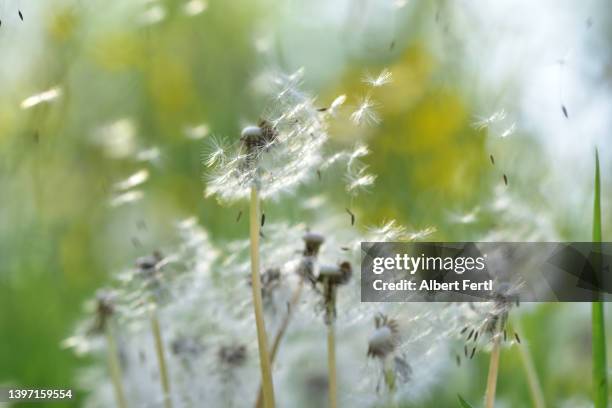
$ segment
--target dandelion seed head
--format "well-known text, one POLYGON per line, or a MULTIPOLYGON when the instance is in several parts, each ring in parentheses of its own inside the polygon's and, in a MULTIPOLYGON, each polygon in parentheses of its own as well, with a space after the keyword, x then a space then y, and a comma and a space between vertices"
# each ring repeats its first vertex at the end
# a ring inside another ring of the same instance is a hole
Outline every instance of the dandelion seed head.
POLYGON ((316 109, 313 99, 298 88, 300 74, 274 76, 271 82, 275 97, 271 107, 258 124, 244 129, 240 145, 232 157, 212 167, 206 190, 206 196, 215 196, 222 201, 233 201, 248 197, 251 187, 256 186, 262 198, 275 198, 284 192, 289 192, 306 179, 312 178, 315 170, 322 160, 321 149, 327 138, 327 124, 316 109))

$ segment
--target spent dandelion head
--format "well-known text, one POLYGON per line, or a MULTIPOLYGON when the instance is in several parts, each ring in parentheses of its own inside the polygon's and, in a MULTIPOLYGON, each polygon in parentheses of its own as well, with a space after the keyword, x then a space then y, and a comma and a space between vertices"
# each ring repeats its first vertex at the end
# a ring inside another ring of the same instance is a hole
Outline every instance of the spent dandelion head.
POLYGON ((252 186, 259 190, 260 197, 264 199, 278 196, 281 192, 290 191, 306 179, 310 178, 321 161, 321 149, 327 138, 327 119, 329 115, 322 115, 315 106, 315 99, 301 90, 300 73, 292 75, 274 75, 266 88, 275 95, 270 106, 257 124, 245 127, 242 131, 238 146, 222 160, 207 158, 206 161, 214 165, 207 184, 206 196, 214 195, 222 201, 231 201, 247 197, 252 186))

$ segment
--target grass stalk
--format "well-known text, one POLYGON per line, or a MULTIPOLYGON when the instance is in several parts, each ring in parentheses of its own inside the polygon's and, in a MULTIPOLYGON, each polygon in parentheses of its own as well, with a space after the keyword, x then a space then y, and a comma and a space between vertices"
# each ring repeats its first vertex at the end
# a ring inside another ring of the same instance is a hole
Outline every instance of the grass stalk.
POLYGON ((164 346, 158 317, 156 312, 153 311, 150 318, 152 331, 154 339, 155 347, 158 363, 163 394, 164 404, 164 408, 172 408, 172 404, 170 390, 170 382, 166 363, 164 346))
POLYGON ((115 395, 116 402, 118 408, 127 408, 127 406, 121 375, 121 369, 117 345, 114 335, 111 322, 106 327, 105 331, 108 350, 107 354, 109 369, 115 395))
POLYGON ((493 347, 490 356, 490 360, 486 391, 485 396, 485 408, 493 408, 494 406, 495 397, 497 380, 499 368, 499 360, 500 356, 501 346, 500 336, 496 335, 493 340, 493 347))
POLYGON ((263 314, 263 306, 261 290, 259 251, 260 224, 259 213, 259 195, 256 187, 252 187, 250 199, 250 221, 249 219, 250 230, 251 279, 253 295, 253 301, 257 333, 258 344, 263 391, 264 408, 273 408, 275 404, 274 392, 271 369, 271 362, 268 349, 266 332, 263 314))
MULTIPOLYGON (((595 408, 607 408, 608 404, 607 356, 606 351, 604 308, 601 301, 592 302, 592 348, 593 370, 593 398, 595 408)), ((598 153, 596 150, 594 198, 592 239, 594 243, 599 243, 602 241, 601 220, 600 174, 598 153)), ((594 252, 597 253, 597 248, 594 246, 594 252)), ((604 277, 599 275, 600 280, 604 277)), ((602 287, 602 282, 598 284, 602 287)))
MULTIPOLYGON (((518 347, 519 354, 528 385, 532 402, 534 408, 546 408, 545 400, 538 375, 529 348, 525 345, 518 347)), ((514 322, 517 331, 523 333, 522 327, 518 318, 514 322)))

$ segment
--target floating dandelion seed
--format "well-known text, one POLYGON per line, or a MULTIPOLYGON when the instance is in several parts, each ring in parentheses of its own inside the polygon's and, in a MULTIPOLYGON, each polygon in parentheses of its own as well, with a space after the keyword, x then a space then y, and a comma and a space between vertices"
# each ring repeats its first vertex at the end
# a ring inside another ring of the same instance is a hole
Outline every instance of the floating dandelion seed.
POLYGON ((147 5, 147 9, 140 15, 139 22, 144 25, 151 25, 156 24, 164 20, 166 16, 166 10, 161 4, 157 4, 153 2, 147 5))
POLYGON ((368 73, 367 72, 362 81, 372 87, 380 87, 384 85, 388 84, 392 82, 392 73, 385 67, 377 76, 373 76, 368 73))
POLYGON ((113 207, 117 207, 126 204, 135 202, 140 200, 144 198, 144 193, 139 190, 133 190, 114 196, 110 201, 110 205, 113 207))
POLYGON ((197 140, 202 139, 208 135, 210 131, 209 126, 203 123, 193 126, 188 126, 184 128, 184 133, 186 137, 193 140, 197 140))
POLYGON ((146 182, 149 177, 149 173, 147 169, 142 169, 131 175, 126 179, 121 181, 114 184, 114 188, 117 190, 122 191, 128 190, 132 188, 140 185, 146 182))
POLYGON ((516 130, 516 123, 512 123, 511 125, 502 132, 500 136, 501 138, 505 138, 512 135, 516 130))
POLYGON ((355 225, 355 218, 356 218, 354 213, 348 208, 345 208, 346 212, 349 214, 350 218, 351 227, 355 225))
POLYGON ((184 13, 189 16, 195 16, 202 13, 203 12, 208 8, 208 4, 206 1, 198 0, 191 0, 186 2, 183 8, 184 13))
POLYGON ((60 87, 53 87, 53 88, 31 96, 23 100, 20 106, 23 109, 28 109, 38 105, 42 103, 47 103, 52 101, 58 98, 62 95, 62 91, 60 87))
POLYGON ((241 211, 243 210, 240 210, 236 218, 236 222, 239 222, 241 218, 243 212, 241 211))
POLYGON ((561 106, 563 115, 564 115, 566 119, 570 119, 569 118, 568 112, 566 106, 562 104, 561 106))
POLYGON ((18 14, 22 22, 24 20, 23 15, 20 9, 18 12, 18 14))
POLYGON ((380 123, 380 118, 378 114, 375 110, 380 104, 372 100, 370 95, 365 95, 367 96, 362 97, 356 109, 350 116, 351 121, 356 125, 360 126, 365 124, 366 125, 376 125, 380 123))
POLYGON ((367 172, 367 166, 363 166, 362 168, 356 169, 349 168, 345 177, 347 183, 345 189, 348 193, 354 196, 358 194, 361 191, 367 191, 368 187, 372 186, 376 180, 376 176, 367 172))
POLYGON ((490 158, 490 160, 492 165, 495 165, 495 160, 493 155, 491 153, 490 158))
POLYGON ((482 130, 496 123, 503 121, 507 117, 507 113, 503 108, 487 117, 475 116, 475 120, 471 123, 473 127, 478 130, 482 130))

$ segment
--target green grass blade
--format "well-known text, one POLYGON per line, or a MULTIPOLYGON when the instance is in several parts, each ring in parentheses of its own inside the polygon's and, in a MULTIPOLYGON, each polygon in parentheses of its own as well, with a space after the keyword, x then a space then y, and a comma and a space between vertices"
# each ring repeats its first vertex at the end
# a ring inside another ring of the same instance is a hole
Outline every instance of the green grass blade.
POLYGON ((461 395, 457 394, 458 399, 461 407, 464 408, 473 408, 471 404, 470 404, 461 397, 461 395))
MULTIPOLYGON (((593 369, 593 390, 594 404, 595 408, 607 408, 608 402, 608 395, 607 366, 604 316, 603 302, 592 302, 592 347, 593 369)), ((597 151, 596 150, 595 165, 595 188, 593 214, 593 225, 592 238, 593 242, 602 242, 601 221, 600 175, 599 168, 599 160, 597 151)))

